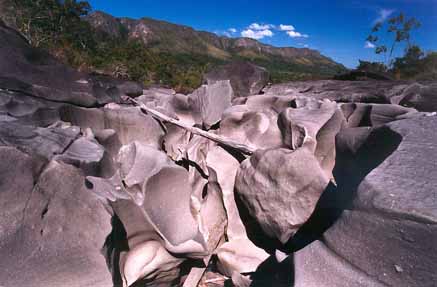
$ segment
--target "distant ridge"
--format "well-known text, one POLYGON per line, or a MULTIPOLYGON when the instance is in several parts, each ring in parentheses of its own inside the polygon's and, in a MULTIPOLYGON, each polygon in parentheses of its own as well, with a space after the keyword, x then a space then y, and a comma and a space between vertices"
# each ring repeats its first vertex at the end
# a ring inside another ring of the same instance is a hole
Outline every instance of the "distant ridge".
POLYGON ((273 73, 294 74, 292 73, 305 74, 310 77, 328 77, 347 70, 344 66, 323 55, 318 51, 306 48, 282 47, 274 47, 249 38, 230 38, 203 31, 197 31, 190 27, 148 18, 135 19, 125 18, 117 18, 100 11, 95 11, 85 18, 95 28, 113 38, 138 39, 155 52, 161 52, 195 54, 203 55, 226 61, 237 58, 250 61, 265 67, 273 73))

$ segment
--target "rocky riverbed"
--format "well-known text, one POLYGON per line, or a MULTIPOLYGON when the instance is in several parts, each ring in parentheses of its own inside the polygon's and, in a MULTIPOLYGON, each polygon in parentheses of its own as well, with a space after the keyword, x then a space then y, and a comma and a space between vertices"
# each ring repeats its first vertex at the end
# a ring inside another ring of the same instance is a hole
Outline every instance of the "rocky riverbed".
POLYGON ((255 67, 244 67, 244 80, 236 75, 226 77, 233 69, 208 74, 205 85, 188 95, 157 87, 143 90, 138 84, 74 71, 28 45, 18 33, 0 24, 0 285, 29 287, 74 286, 300 286, 435 286, 437 279, 437 118, 437 83, 377 81, 315 81, 266 86, 267 76, 255 67), (187 126, 198 128, 219 139, 214 141, 148 113, 148 108, 187 126))

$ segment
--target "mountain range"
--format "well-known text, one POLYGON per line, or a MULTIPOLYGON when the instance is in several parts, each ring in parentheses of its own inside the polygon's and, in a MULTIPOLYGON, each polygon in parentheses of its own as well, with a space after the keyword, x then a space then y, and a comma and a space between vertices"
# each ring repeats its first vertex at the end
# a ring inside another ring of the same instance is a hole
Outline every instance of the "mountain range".
POLYGON ((190 27, 144 17, 140 19, 118 18, 100 11, 93 11, 87 2, 77 2, 71 7, 66 7, 67 3, 45 0, 41 2, 25 1, 0 0, 0 18, 8 25, 19 31, 34 46, 48 51, 63 62, 81 70, 137 81, 146 85, 157 84, 170 87, 182 92, 189 92, 201 85, 206 73, 224 64, 242 61, 251 63, 265 68, 269 72, 271 83, 278 83, 296 80, 327 79, 347 70, 344 66, 323 55, 318 51, 306 48, 282 47, 271 46, 250 38, 231 38, 204 31, 198 31, 190 27))
POLYGON ((220 61, 229 61, 237 59, 246 60, 265 67, 277 77, 294 77, 329 77, 345 70, 344 66, 323 55, 318 51, 306 48, 282 47, 274 47, 249 38, 231 38, 204 31, 197 31, 190 27, 148 18, 135 19, 127 18, 117 18, 100 11, 96 11, 85 17, 85 18, 93 27, 115 39, 122 39, 139 40, 149 49, 155 52, 164 52, 180 54, 202 55, 214 58, 220 61))

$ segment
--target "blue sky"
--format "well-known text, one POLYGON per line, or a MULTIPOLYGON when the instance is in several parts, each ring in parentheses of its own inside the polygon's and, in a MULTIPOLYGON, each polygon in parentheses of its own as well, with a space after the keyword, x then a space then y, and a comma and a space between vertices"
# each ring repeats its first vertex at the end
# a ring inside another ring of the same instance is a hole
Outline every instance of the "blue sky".
MULTIPOLYGON (((302 1, 278 0, 263 1, 259 0, 211 0, 205 1, 183 0, 91 0, 90 3, 95 10, 101 10, 113 15, 135 18, 148 17, 186 25, 197 29, 235 37, 246 36, 256 38, 261 42, 277 46, 307 47, 319 50, 323 54, 332 58, 348 67, 355 67, 358 63, 358 59, 381 61, 382 57, 374 54, 374 49, 367 47, 365 40, 376 19, 384 19, 402 11, 408 16, 414 16, 422 23, 422 27, 412 33, 412 39, 426 51, 437 50, 437 0, 319 0, 306 0, 302 1)), ((401 46, 398 52, 402 52, 401 46)))

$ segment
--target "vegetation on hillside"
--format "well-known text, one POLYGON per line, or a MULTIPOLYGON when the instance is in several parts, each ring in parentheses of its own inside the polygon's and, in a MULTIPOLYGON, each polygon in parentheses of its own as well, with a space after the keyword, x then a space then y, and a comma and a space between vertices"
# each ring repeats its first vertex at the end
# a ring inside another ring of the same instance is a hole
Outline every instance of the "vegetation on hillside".
POLYGON ((81 70, 92 71, 141 82, 145 84, 157 83, 172 87, 181 92, 188 92, 201 85, 204 72, 216 66, 234 60, 247 60, 265 67, 272 74, 272 82, 282 82, 286 81, 330 77, 335 73, 344 71, 344 67, 333 62, 328 63, 324 69, 318 62, 300 65, 296 62, 286 61, 282 57, 254 58, 237 53, 224 56, 221 51, 216 51, 210 47, 214 53, 200 53, 201 45, 195 45, 200 40, 194 36, 192 40, 192 50, 181 49, 177 52, 159 48, 163 45, 178 45, 176 35, 170 34, 173 30, 163 25, 162 43, 151 47, 145 45, 142 41, 128 38, 128 31, 119 31, 120 37, 114 37, 94 28, 84 18, 92 9, 87 1, 65 0, 2 0, 10 2, 16 27, 33 46, 45 49, 63 61, 81 70))
POLYGON ((434 80, 437 79, 437 52, 430 52, 426 53, 417 45, 412 42, 411 36, 411 32, 420 27, 420 22, 413 17, 408 19, 403 13, 399 14, 391 18, 385 23, 380 22, 376 23, 367 39, 367 41, 375 45, 375 53, 380 54, 384 56, 384 62, 373 62, 361 61, 357 69, 360 70, 392 74, 398 79, 434 80), (394 58, 393 56, 396 48, 404 44, 405 47, 403 56, 394 58), (385 43, 382 41, 381 34, 385 32, 389 34, 391 42, 385 43))
POLYGON ((87 1, 63 0, 10 0, 16 12, 15 25, 22 34, 33 46, 46 49, 58 58, 71 65, 82 70, 92 71, 110 74, 117 77, 142 82, 146 84, 157 83, 173 87, 180 91, 188 91, 199 86, 202 81, 202 75, 210 66, 220 64, 219 60, 199 55, 183 54, 172 54, 154 51, 145 48, 142 42, 134 40, 129 41, 125 38, 115 39, 95 30, 90 24, 82 19, 92 9, 87 1))

